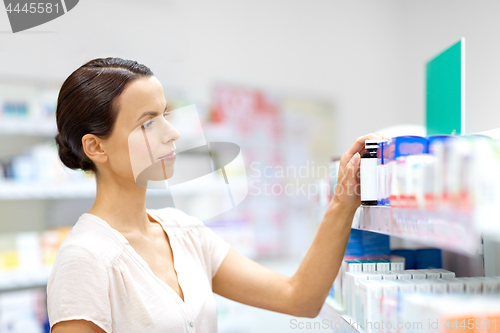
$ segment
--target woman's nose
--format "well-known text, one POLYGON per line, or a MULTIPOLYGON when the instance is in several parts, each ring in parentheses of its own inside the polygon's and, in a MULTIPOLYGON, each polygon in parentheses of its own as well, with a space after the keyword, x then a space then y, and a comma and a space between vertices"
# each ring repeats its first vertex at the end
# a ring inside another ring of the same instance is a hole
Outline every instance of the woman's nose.
POLYGON ((170 141, 177 141, 180 137, 180 133, 176 130, 174 126, 172 126, 165 118, 162 132, 162 141, 163 143, 167 143, 170 141))

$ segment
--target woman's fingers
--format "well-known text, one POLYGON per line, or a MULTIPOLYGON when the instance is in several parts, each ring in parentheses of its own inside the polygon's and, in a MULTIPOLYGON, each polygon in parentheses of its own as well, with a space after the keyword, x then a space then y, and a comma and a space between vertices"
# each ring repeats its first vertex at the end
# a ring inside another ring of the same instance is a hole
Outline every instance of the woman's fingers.
POLYGON ((357 183, 357 175, 360 163, 360 155, 357 151, 346 165, 345 177, 346 181, 350 184, 347 185, 351 185, 352 181, 354 181, 354 183, 357 183))
POLYGON ((356 180, 357 178, 357 173, 359 168, 360 162, 360 155, 357 151, 352 157, 348 163, 346 167, 346 177, 348 177, 348 179, 356 180))
POLYGON ((340 165, 336 193, 337 200, 353 206, 359 206, 360 202, 359 176, 360 158, 360 154, 365 151, 365 140, 387 140, 387 138, 379 134, 371 133, 357 138, 356 140, 343 156, 340 161, 340 165))
POLYGON ((336 202, 341 202, 346 205, 351 206, 358 206, 360 202, 359 201, 359 181, 357 175, 359 169, 360 163, 360 154, 356 152, 347 163, 344 167, 341 176, 339 173, 339 181, 337 184, 336 192, 335 196, 336 202))
POLYGON ((375 135, 377 135, 381 137, 381 138, 385 140, 389 140, 389 138, 385 136, 378 133, 375 133, 375 135))
POLYGON ((371 133, 357 138, 356 140, 349 149, 342 157, 340 163, 340 170, 343 170, 346 165, 356 153, 357 153, 361 154, 365 149, 364 150, 366 140, 374 139, 378 139, 382 140, 386 139, 386 138, 378 134, 371 133))
POLYGON ((364 149, 365 145, 365 141, 368 140, 378 139, 382 140, 386 139, 384 137, 378 134, 371 133, 357 138, 356 140, 347 152, 351 157, 357 152, 361 153, 364 149))

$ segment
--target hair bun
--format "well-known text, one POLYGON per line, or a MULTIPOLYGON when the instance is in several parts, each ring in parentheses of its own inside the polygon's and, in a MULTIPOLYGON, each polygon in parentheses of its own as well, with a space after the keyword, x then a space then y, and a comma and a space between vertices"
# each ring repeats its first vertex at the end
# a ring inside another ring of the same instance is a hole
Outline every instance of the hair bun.
POLYGON ((58 147, 58 154, 60 159, 64 165, 71 169, 78 169, 80 168, 85 170, 83 161, 82 157, 75 153, 68 141, 63 138, 60 133, 56 135, 55 140, 58 147))

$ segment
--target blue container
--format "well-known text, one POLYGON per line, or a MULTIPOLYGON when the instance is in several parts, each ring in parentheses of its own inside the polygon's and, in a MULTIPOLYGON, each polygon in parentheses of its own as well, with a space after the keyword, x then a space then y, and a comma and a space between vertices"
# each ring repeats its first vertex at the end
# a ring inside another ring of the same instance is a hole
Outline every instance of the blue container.
POLYGON ((390 255, 390 236, 382 234, 366 231, 362 230, 362 242, 363 246, 364 254, 368 256, 390 255))
POLYGON ((345 256, 360 256, 364 255, 362 234, 362 230, 355 229, 351 229, 351 233, 350 234, 345 252, 345 256))
POLYGON ((391 255, 395 255, 400 256, 405 258, 405 269, 416 269, 415 256, 416 255, 415 250, 403 249, 399 249, 397 250, 393 250, 391 251, 391 255))
POLYGON ((442 257, 440 249, 419 249, 415 250, 416 254, 415 257, 416 269, 440 268, 442 268, 442 257))

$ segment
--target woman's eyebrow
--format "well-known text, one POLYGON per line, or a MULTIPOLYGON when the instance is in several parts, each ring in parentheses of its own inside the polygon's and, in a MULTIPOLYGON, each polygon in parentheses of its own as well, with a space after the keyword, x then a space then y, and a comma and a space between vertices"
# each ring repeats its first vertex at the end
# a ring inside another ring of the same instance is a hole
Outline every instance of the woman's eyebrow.
POLYGON ((145 112, 139 117, 137 121, 138 121, 142 118, 146 116, 152 115, 153 116, 157 116, 158 114, 158 112, 154 111, 147 111, 145 112))
MULTIPOLYGON (((142 118, 146 116, 150 116, 150 115, 154 116, 158 116, 158 112, 154 111, 147 111, 143 113, 137 120, 138 121, 142 118)), ((168 104, 165 109, 165 112, 168 108, 168 104)))

